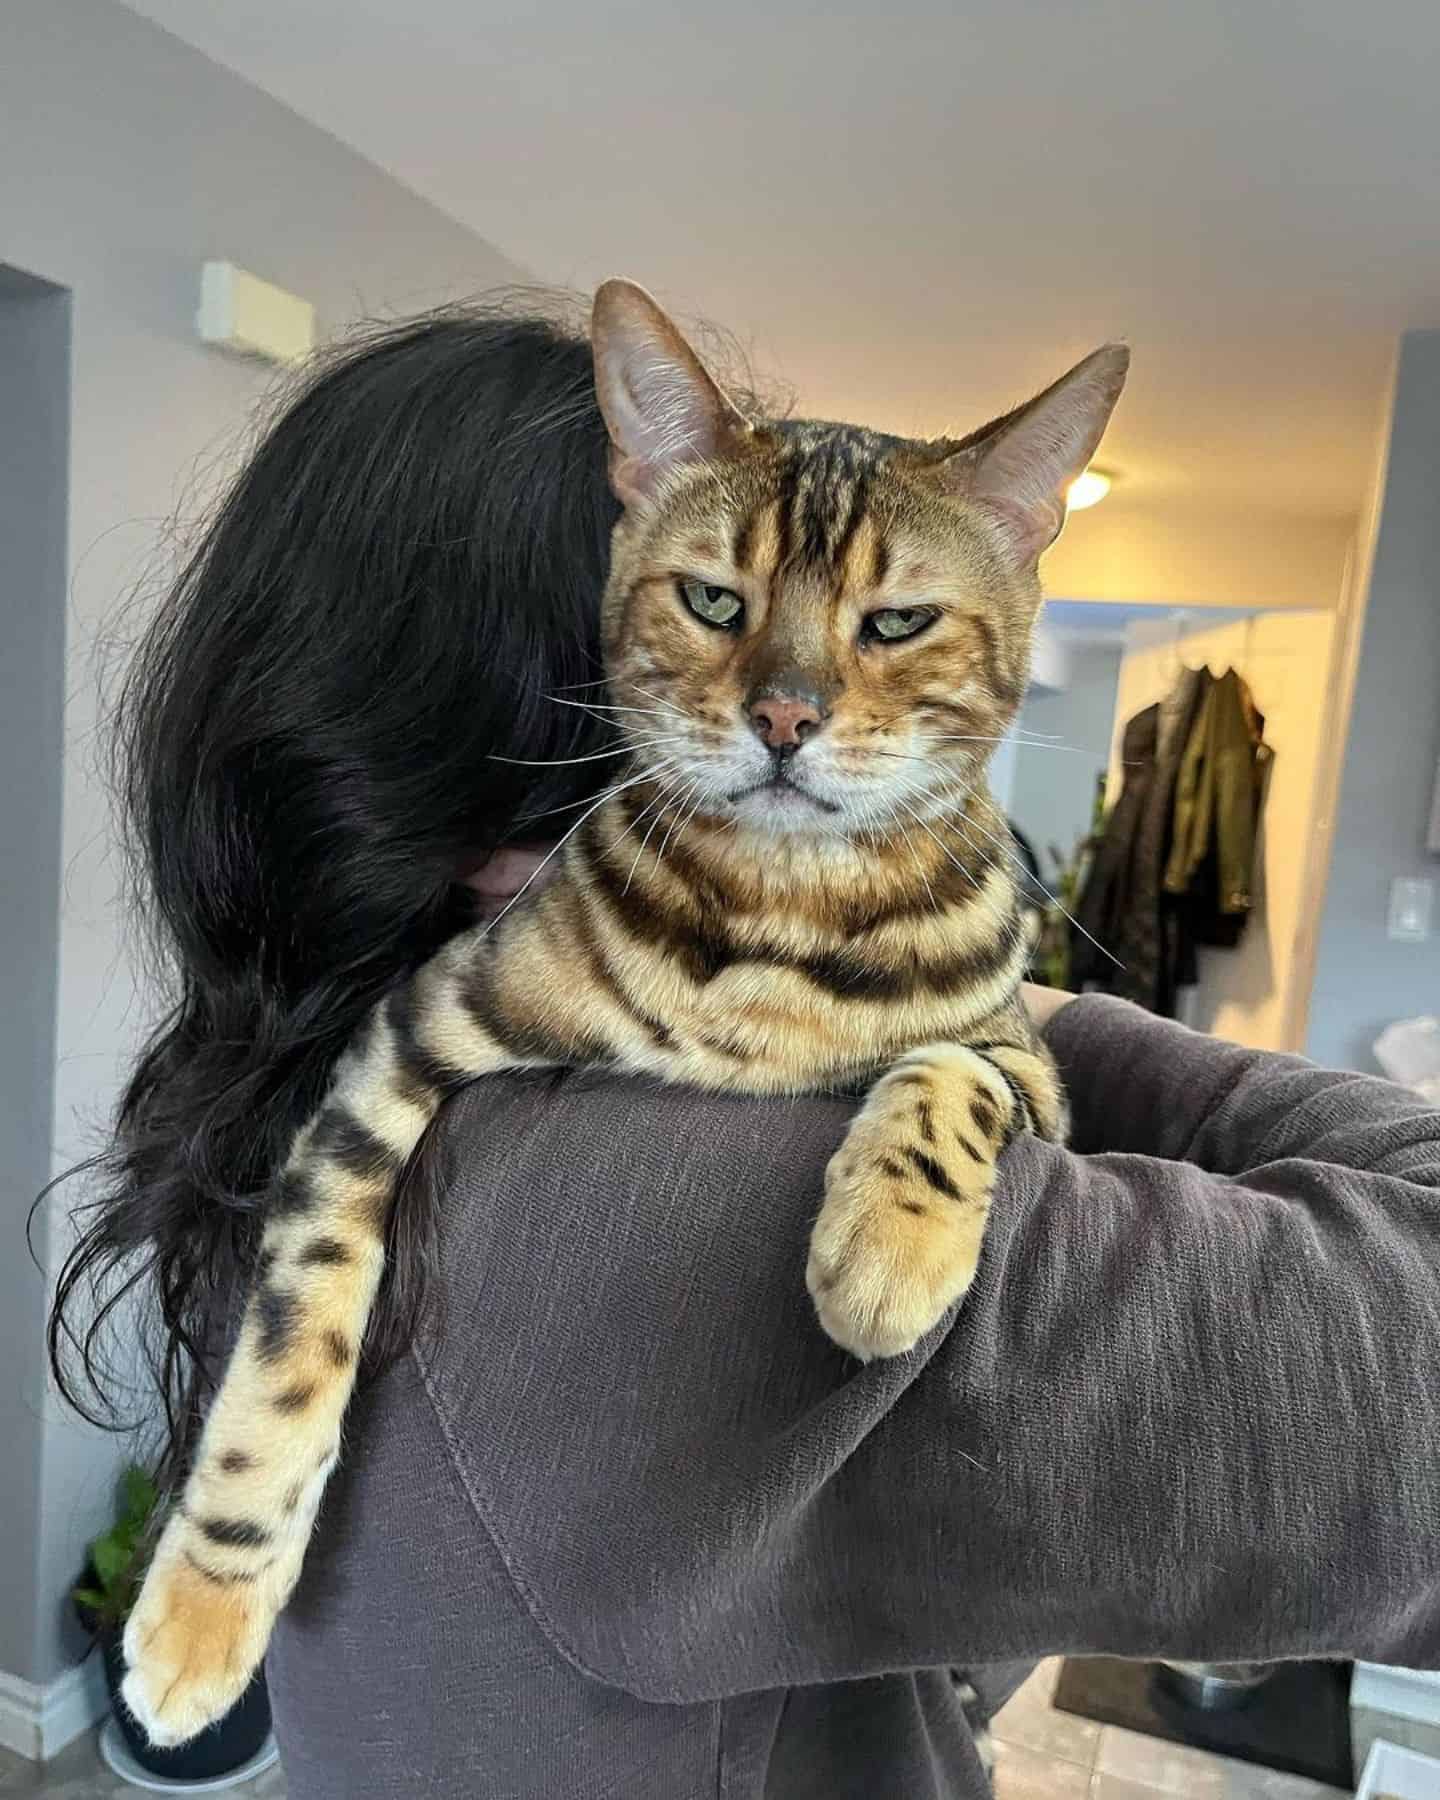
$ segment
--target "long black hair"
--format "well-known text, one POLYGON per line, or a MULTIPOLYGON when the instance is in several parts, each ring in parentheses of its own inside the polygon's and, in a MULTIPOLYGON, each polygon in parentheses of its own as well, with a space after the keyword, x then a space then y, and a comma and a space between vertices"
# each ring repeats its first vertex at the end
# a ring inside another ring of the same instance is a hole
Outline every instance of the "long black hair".
MULTIPOLYGON (((116 776, 137 904, 170 1005, 123 1090, 112 1148, 89 1169, 101 1182, 60 1276, 50 1323, 51 1364, 69 1401, 99 1423, 117 1422, 106 1328, 123 1296, 138 1297, 138 1321, 168 1420, 166 1473, 176 1479, 257 1249, 266 1187, 352 1031, 386 988, 474 918, 475 898, 455 877, 463 864, 507 844, 555 834, 603 781, 608 760, 577 761, 609 746, 609 729, 579 703, 598 674, 598 608, 615 514, 587 340, 561 309, 514 305, 451 311, 364 332, 315 368, 262 437, 147 629, 129 665, 114 720, 116 776), (554 767, 490 760, 500 754, 554 767)), ((381 1302, 374 1343, 406 1341, 423 1294, 412 1245, 381 1302)))

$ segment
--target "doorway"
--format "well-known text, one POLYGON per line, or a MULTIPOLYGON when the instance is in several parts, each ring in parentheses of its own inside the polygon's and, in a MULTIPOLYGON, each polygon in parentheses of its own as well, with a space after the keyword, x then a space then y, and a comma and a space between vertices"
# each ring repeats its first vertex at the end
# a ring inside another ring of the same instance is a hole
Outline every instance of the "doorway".
POLYGON ((1045 884, 1065 897, 1085 877, 1093 834, 1123 790, 1127 773, 1121 748, 1127 723, 1171 694, 1188 671, 1237 671, 1264 722, 1265 759, 1248 918, 1234 945, 1197 949, 1193 977, 1181 988, 1175 1014, 1185 1023, 1257 1048, 1299 1049, 1304 1041, 1310 973, 1307 950, 1323 888, 1323 857, 1317 850, 1324 770, 1331 749, 1324 704, 1337 643, 1336 614, 1325 610, 1148 607, 1060 601, 1045 607, 1036 673, 997 785, 997 797, 1039 863, 1045 884))

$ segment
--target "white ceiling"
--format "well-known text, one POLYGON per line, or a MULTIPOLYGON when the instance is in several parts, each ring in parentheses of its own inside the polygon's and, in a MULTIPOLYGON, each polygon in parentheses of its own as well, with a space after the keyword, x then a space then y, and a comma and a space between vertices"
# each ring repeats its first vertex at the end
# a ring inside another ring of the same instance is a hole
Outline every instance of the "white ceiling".
POLYGON ((1013 402, 1105 336, 1126 336, 1135 348, 1134 378, 1105 453, 1135 500, 1188 499, 1337 515, 1358 509, 1396 332, 1440 322, 1440 3, 1429 0, 839 0, 733 0, 701 7, 678 0, 261 0, 134 0, 142 12, 349 142, 545 278, 588 286, 607 273, 633 274, 683 311, 703 312, 738 331, 762 365, 793 384, 805 410, 916 431, 967 426, 1013 402))

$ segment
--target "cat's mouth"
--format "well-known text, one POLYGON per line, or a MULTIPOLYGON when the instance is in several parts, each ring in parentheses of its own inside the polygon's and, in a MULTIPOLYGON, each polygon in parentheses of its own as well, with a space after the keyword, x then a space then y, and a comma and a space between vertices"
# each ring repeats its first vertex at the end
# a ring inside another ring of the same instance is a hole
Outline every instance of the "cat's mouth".
POLYGON ((803 788, 782 770, 778 770, 765 780, 729 793, 726 797, 729 804, 734 805, 750 797, 765 795, 774 804, 808 807, 830 815, 840 811, 838 806, 817 796, 803 788))

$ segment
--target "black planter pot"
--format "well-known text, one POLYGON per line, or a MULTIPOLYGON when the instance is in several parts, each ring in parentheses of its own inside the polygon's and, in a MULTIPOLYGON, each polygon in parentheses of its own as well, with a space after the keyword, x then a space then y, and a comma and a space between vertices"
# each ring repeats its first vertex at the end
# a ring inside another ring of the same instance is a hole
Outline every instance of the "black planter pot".
POLYGON ((271 1714, 262 1667, 234 1707, 218 1722, 188 1744, 170 1750, 151 1747, 143 1731, 125 1708, 120 1692, 125 1670, 120 1631, 110 1628, 99 1633, 98 1642, 103 1659, 114 1719, 136 1764, 151 1774, 176 1781, 212 1780, 242 1767, 257 1755, 270 1733, 271 1714))

